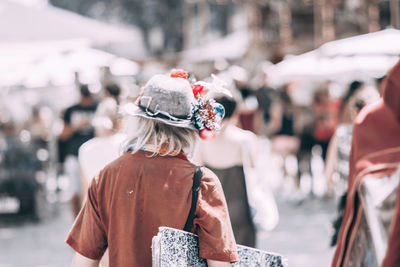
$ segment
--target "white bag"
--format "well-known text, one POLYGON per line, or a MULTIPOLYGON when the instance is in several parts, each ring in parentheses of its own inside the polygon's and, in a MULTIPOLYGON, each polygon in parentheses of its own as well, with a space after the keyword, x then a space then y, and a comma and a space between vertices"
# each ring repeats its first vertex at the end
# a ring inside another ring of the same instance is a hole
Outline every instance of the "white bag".
MULTIPOLYGON (((207 263, 205 259, 199 257, 199 253, 198 236, 194 234, 173 228, 165 227, 159 227, 159 231, 157 235, 152 238, 152 267, 179 267, 183 266, 202 267, 206 267, 207 263)), ((237 250, 239 257, 239 261, 232 264, 232 267, 249 267, 253 266, 266 267, 284 267, 288 266, 288 260, 281 255, 253 248, 240 245, 237 245, 237 250)))
POLYGON ((253 222, 258 232, 265 232, 273 230, 277 225, 279 221, 279 214, 275 199, 273 194, 266 182, 268 174, 267 170, 263 170, 260 166, 252 166, 249 144, 243 141, 242 146, 242 154, 243 168, 245 176, 246 190, 251 214, 253 222))
MULTIPOLYGON (((399 183, 400 181, 400 165, 395 173, 388 176, 377 178, 372 174, 366 175, 363 179, 358 191, 364 211, 365 218, 367 223, 368 231, 371 237, 374 250, 374 259, 378 266, 380 266, 385 256, 389 239, 390 231, 390 227, 393 221, 399 183)), ((382 164, 382 169, 388 168, 389 164, 382 164)), ((380 165, 373 167, 379 170, 380 165)))

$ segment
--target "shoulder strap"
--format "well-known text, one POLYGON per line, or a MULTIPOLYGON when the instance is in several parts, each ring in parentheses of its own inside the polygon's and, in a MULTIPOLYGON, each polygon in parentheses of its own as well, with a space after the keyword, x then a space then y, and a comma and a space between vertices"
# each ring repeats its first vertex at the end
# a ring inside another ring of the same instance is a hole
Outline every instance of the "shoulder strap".
POLYGON ((192 193, 192 199, 191 208, 186 222, 183 230, 189 232, 190 232, 193 226, 194 215, 196 208, 198 196, 199 189, 202 176, 202 171, 200 166, 197 166, 195 170, 193 178, 192 193))

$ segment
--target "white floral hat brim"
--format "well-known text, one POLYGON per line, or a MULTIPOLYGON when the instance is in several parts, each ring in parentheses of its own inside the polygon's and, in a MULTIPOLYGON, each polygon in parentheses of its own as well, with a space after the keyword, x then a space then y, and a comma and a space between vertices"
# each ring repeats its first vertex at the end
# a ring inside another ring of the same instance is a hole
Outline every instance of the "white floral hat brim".
POLYGON ((128 103, 123 106, 122 112, 127 115, 134 116, 142 117, 145 118, 158 121, 169 125, 194 130, 198 130, 194 125, 191 119, 182 119, 174 118, 171 116, 166 115, 168 114, 162 114, 162 117, 153 115, 149 112, 147 112, 135 104, 131 103, 128 103))

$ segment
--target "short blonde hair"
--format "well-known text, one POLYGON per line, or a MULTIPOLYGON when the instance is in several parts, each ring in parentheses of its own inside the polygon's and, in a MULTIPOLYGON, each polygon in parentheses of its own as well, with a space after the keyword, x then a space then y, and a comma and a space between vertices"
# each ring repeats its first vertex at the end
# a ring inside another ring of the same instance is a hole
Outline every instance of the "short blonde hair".
POLYGON ((182 152, 189 157, 193 156, 195 146, 198 138, 198 131, 169 125, 158 121, 141 117, 133 117, 135 126, 127 130, 127 141, 125 145, 125 150, 132 148, 132 154, 151 144, 153 155, 151 156, 158 155, 164 156, 167 155, 177 155, 182 152))

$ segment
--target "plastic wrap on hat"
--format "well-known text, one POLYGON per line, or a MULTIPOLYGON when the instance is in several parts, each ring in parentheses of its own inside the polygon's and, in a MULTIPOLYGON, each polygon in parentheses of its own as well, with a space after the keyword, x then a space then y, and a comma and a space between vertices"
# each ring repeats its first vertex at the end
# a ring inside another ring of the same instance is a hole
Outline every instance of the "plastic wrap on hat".
POLYGON ((183 119, 191 118, 195 99, 191 91, 191 86, 187 80, 180 78, 173 78, 163 75, 156 75, 147 83, 143 92, 139 105, 141 107, 151 114, 157 115, 159 113, 163 114, 168 114, 172 117, 183 119))

